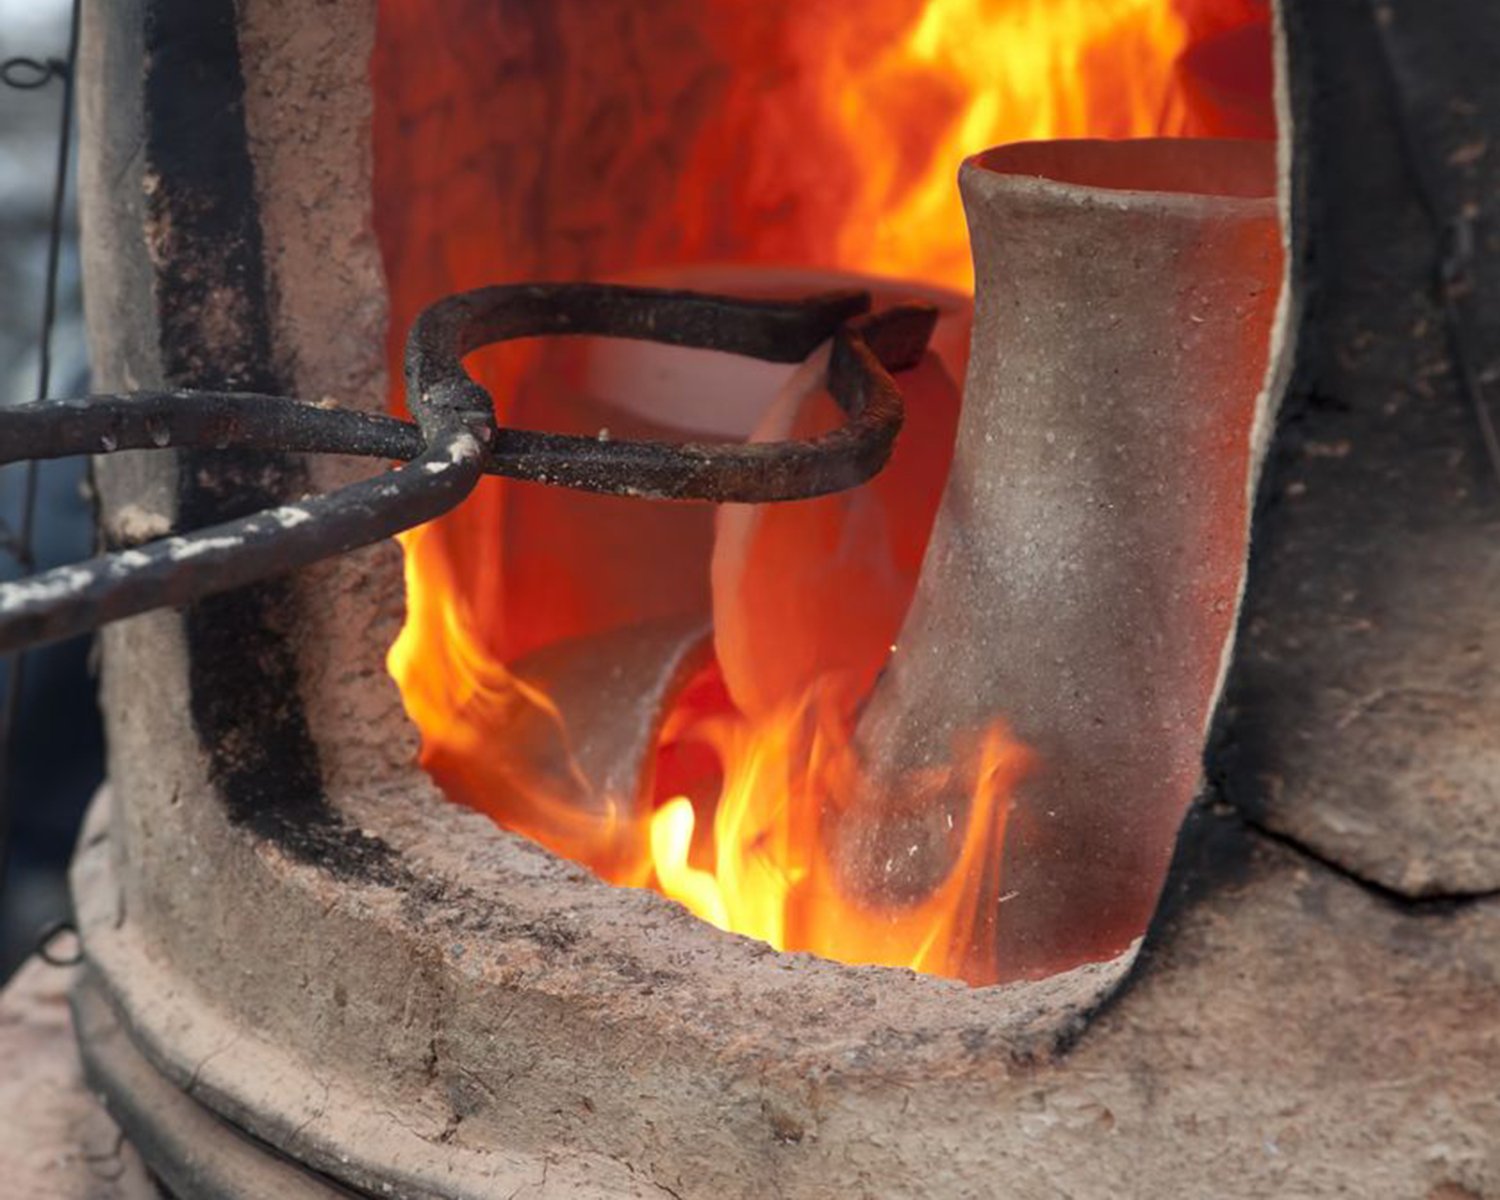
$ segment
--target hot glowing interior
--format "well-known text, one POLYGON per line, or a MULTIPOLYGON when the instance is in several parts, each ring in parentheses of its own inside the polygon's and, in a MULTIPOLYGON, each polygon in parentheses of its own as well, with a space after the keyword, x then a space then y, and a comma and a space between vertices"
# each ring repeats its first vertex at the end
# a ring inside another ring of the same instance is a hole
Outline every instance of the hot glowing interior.
MULTIPOLYGON (((1005 890, 998 870, 1010 790, 1028 769, 1028 752, 1007 737, 1002 715, 953 755, 972 797, 946 881, 928 896, 877 905, 841 890, 823 835, 826 814, 860 784, 851 722, 902 622, 947 467, 962 377, 970 262, 955 177, 962 158, 999 142, 1053 137, 1166 135, 1273 136, 1267 0, 662 0, 449 0, 439 21, 420 0, 381 0, 374 62, 376 223, 390 286, 393 373, 402 332, 426 303, 454 291, 500 281, 653 275, 668 280, 708 263, 725 290, 796 291, 823 271, 887 277, 890 294, 925 284, 949 290, 948 344, 903 382, 918 402, 887 474, 853 495, 764 510, 653 504, 488 480, 460 510, 403 538, 409 615, 389 662, 423 742, 422 761, 449 795, 618 884, 654 887, 720 927, 849 962, 899 965, 987 984, 1006 975, 987 934, 1005 890), (591 734, 533 664, 551 654, 609 665, 590 637, 661 622, 714 628, 713 652, 688 672, 649 731, 644 790, 598 788, 577 760, 591 734)), ((524 343, 471 363, 511 424, 620 436, 681 436, 713 425, 612 402, 683 368, 669 358, 524 343)), ((834 419, 817 388, 711 361, 735 380, 707 390, 747 394, 765 410, 740 431, 810 433, 834 419)))

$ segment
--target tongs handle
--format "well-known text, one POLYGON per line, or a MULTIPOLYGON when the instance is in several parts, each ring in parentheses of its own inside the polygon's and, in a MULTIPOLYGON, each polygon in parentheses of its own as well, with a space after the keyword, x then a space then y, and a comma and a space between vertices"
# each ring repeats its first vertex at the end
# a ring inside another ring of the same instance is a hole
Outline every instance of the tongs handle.
POLYGON ((931 306, 905 304, 871 317, 867 292, 835 292, 799 301, 756 301, 670 290, 591 284, 537 284, 488 287, 442 300, 422 312, 412 329, 406 352, 407 404, 417 423, 264 395, 190 391, 136 393, 39 402, 0 410, 0 462, 177 447, 342 454, 403 460, 405 464, 326 494, 0 584, 0 654, 59 640, 153 609, 183 604, 360 548, 440 516, 468 496, 484 473, 602 493, 652 498, 748 503, 801 499, 855 487, 883 468, 904 418, 900 394, 889 372, 915 364, 937 320, 931 306), (840 428, 813 440, 770 443, 675 443, 598 439, 498 428, 492 398, 464 368, 463 358, 481 347, 518 338, 573 334, 621 337, 722 350, 771 361, 799 362, 832 337, 829 389, 849 418, 840 428))

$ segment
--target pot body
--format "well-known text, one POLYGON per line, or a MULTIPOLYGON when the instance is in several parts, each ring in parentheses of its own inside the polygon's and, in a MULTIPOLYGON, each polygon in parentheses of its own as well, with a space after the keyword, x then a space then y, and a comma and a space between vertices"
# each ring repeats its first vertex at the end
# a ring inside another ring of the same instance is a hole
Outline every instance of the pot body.
POLYGON ((960 176, 977 269, 975 327, 954 462, 912 608, 889 666, 863 717, 859 738, 872 774, 867 798, 841 815, 839 845, 845 876, 871 898, 901 904, 930 889, 953 860, 969 796, 959 787, 934 792, 914 781, 945 777, 941 767, 998 722, 1029 748, 1031 767, 1010 798, 998 900, 974 925, 1005 977, 1035 975, 1121 951, 1149 921, 1183 812, 1198 784, 1204 732, 1232 632, 1246 556, 1251 430, 1264 377, 1282 267, 1271 145, 1245 141, 1019 143, 970 159, 960 176))

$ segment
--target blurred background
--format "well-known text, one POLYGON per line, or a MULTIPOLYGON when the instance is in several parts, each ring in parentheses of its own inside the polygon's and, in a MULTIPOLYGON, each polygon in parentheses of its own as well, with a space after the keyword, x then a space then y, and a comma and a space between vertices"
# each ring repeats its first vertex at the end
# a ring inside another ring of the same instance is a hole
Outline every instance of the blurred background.
MULTIPOLYGON (((8 866, 0 899, 0 981, 33 949, 41 930, 68 913, 65 870, 82 811, 103 775, 102 740, 90 654, 91 639, 85 638, 27 654, 10 743, 7 793, 12 819, 8 866)), ((36 394, 51 204, 63 90, 60 79, 30 91, 0 86, 0 303, 0 404, 32 401, 36 394)), ((83 459, 40 464, 33 546, 38 569, 88 556, 93 550, 92 517, 83 459)), ((59 278, 59 304, 53 336, 52 396, 80 395, 87 390, 88 372, 83 333, 73 185, 70 177, 59 278)), ((0 58, 62 59, 67 54, 70 0, 0 0, 0 58)), ((15 536, 21 521, 24 467, 0 467, 0 579, 22 574, 15 553, 15 536)), ((12 665, 0 662, 0 696, 12 665)))

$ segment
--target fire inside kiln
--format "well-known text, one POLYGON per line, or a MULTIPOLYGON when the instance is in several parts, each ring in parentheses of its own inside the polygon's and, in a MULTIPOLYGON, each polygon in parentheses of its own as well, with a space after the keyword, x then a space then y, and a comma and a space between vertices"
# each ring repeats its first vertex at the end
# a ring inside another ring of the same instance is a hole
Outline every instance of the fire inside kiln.
MULTIPOLYGON (((846 961, 902 965, 982 983, 1116 953, 1141 931, 1177 816, 1152 832, 1158 849, 1131 864, 1151 877, 1089 936, 1060 939, 1054 952, 1005 953, 995 932, 1001 905, 1025 909, 1006 835, 1019 796, 1056 768, 1035 738, 1021 736, 1006 698, 965 688, 965 719, 896 772, 859 729, 881 719, 871 697, 901 640, 949 473, 969 347, 973 275, 955 174, 963 158, 1000 142, 1068 137, 1271 136, 1268 12, 1257 0, 897 0, 860 6, 731 0, 640 6, 467 4, 442 23, 408 0, 382 0, 375 58, 376 223, 390 285, 393 332, 436 297, 499 279, 617 278, 754 295, 799 295, 870 277, 882 301, 917 295, 938 304, 943 318, 928 358, 901 378, 909 417, 889 468, 871 484, 850 494, 764 509, 653 504, 490 479, 458 511, 404 537, 409 618, 389 662, 423 738, 423 762, 448 794, 619 884, 655 887, 722 928, 846 961), (909 820, 868 811, 872 792, 892 793, 909 820)), ((810 436, 837 421, 814 361, 796 371, 677 349, 580 340, 481 355, 475 373, 498 400, 502 424, 612 437, 810 436)), ((980 663, 991 651, 979 637, 958 653, 980 663)), ((1002 418, 968 438, 1004 437, 1002 418)), ((1067 920, 1096 920, 1064 904, 1067 920)))

